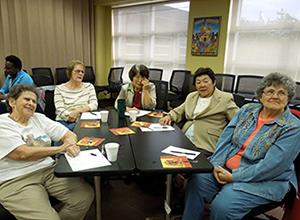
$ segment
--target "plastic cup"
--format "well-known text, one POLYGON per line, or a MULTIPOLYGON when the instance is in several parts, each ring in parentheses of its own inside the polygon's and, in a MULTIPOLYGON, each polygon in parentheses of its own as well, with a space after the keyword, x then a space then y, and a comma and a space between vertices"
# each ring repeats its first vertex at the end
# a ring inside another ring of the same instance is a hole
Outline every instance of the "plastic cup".
POLYGON ((115 162, 117 159, 119 147, 119 144, 117 143, 108 143, 106 144, 105 145, 105 149, 107 157, 108 160, 112 162, 115 162))
POLYGON ((138 112, 137 110, 129 110, 129 114, 131 122, 132 121, 136 121, 137 116, 138 112))
POLYGON ((101 122, 102 121, 104 123, 106 123, 108 120, 109 111, 107 110, 104 110, 100 111, 101 122))

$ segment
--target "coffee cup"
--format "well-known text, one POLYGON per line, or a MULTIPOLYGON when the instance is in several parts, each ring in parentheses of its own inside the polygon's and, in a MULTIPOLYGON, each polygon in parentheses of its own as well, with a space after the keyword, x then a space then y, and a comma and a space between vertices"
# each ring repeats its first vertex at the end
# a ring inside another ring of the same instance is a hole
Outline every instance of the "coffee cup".
POLYGON ((107 110, 104 110, 100 111, 101 122, 102 121, 104 123, 106 123, 108 120, 109 111, 107 110))
POLYGON ((105 144, 105 149, 107 157, 108 160, 112 162, 115 162, 117 159, 119 147, 119 144, 117 143, 112 142, 110 143, 105 144))

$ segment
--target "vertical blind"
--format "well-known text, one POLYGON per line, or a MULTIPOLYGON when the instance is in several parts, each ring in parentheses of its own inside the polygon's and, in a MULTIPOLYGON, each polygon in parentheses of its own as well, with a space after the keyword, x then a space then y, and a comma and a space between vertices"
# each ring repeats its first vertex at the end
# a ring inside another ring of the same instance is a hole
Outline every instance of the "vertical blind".
POLYGON ((128 81, 127 72, 133 64, 140 63, 144 64, 149 67, 162 68, 164 69, 163 80, 168 80, 173 69, 185 69, 185 59, 187 38, 188 16, 189 2, 184 2, 180 4, 156 4, 118 8, 113 9, 113 60, 114 66, 125 66, 124 75, 125 81, 128 81))
POLYGON ((231 5, 229 29, 226 51, 225 70, 227 73, 264 75, 274 71, 284 73, 299 81, 300 79, 300 9, 298 0, 245 0, 232 0, 231 5))

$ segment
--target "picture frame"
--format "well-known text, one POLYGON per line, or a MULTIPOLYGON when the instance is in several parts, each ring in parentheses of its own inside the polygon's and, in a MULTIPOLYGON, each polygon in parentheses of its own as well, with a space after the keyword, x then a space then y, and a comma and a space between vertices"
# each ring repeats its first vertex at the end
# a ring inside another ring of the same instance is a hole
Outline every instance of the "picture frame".
POLYGON ((221 16, 216 16, 212 17, 206 17, 194 18, 193 26, 192 43, 191 52, 193 56, 217 56, 218 54, 219 39, 220 31, 221 16))

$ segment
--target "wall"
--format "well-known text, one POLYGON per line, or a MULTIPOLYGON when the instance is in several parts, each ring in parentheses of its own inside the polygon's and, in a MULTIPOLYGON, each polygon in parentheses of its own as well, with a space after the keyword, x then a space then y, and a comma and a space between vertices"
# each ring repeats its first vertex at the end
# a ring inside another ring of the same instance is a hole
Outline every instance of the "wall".
POLYGON ((227 31, 228 16, 229 12, 230 0, 190 0, 190 10, 189 17, 188 36, 187 42, 186 63, 186 68, 194 72, 199 67, 210 67, 217 73, 223 72, 224 64, 225 47, 226 43, 227 31), (213 16, 221 16, 221 23, 220 32, 219 47, 218 56, 191 56, 191 46, 193 27, 193 19, 196 17, 210 17, 213 16))
POLYGON ((96 85, 107 85, 107 79, 110 68, 112 65, 112 43, 111 20, 111 6, 105 6, 96 3, 94 6, 95 12, 95 48, 96 46, 95 54, 95 58, 96 80, 97 78, 96 85))

